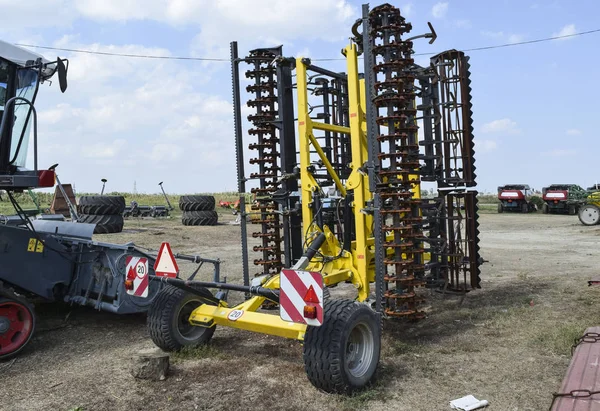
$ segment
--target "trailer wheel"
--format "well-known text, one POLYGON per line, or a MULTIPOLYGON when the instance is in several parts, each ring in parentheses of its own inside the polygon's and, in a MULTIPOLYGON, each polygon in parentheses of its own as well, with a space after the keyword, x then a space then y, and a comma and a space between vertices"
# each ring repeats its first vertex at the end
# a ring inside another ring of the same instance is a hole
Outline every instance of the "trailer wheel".
POLYGON ((196 347, 208 343, 214 334, 215 326, 209 328, 191 325, 188 320, 194 310, 205 302, 195 295, 173 286, 166 285, 159 293, 148 311, 147 326, 152 341, 160 348, 166 351, 178 351, 185 347, 196 347))
POLYGON ((524 213, 528 213, 529 211, 529 207, 527 203, 523 203, 521 207, 521 212, 524 213))
POLYGON ((580 208, 578 216, 581 223, 587 226, 597 225, 600 221, 600 209, 597 205, 589 204, 580 208))
POLYGON ((179 206, 182 211, 211 211, 215 209, 215 200, 214 196, 180 196, 179 206))
POLYGON ((577 207, 574 205, 569 205, 568 208, 568 214, 571 215, 576 215, 577 213, 577 207))
POLYGON ((367 386, 372 380, 375 374, 379 360, 381 344, 381 329, 380 322, 376 313, 366 305, 349 300, 325 300, 324 311, 325 315, 323 325, 319 327, 308 327, 305 335, 303 357, 308 378, 315 387, 330 393, 351 393, 367 386))
POLYGON ((503 208, 502 204, 498 204, 498 213, 503 213, 503 208))
POLYGON ((0 298, 0 360, 4 360, 12 357, 19 353, 29 342, 33 335, 35 328, 35 315, 32 307, 25 300, 6 298, 0 298))
POLYGON ((548 214, 549 210, 549 208, 547 204, 543 204, 542 209, 542 213, 544 214, 548 214))

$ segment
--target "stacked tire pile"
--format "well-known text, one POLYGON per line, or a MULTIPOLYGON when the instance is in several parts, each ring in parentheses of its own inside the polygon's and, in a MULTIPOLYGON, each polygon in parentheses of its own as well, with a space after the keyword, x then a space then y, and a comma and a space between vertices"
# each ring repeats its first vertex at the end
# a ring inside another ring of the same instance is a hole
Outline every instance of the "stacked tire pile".
POLYGON ((124 220, 122 215, 125 209, 125 200, 123 196, 83 196, 79 198, 79 203, 77 207, 78 217, 78 222, 83 223, 96 224, 94 232, 96 234, 119 233, 123 230, 124 220))
POLYGON ((182 224, 188 226, 208 226, 217 225, 218 220, 218 216, 215 210, 215 198, 212 196, 205 196, 193 195, 191 196, 181 196, 179 202, 179 207, 182 212, 182 224))

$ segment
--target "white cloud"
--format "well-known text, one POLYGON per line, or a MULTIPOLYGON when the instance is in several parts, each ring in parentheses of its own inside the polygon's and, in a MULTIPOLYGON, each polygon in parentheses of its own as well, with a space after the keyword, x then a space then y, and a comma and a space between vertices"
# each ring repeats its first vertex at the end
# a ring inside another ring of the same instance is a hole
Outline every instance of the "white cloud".
POLYGON ((523 35, 515 34, 511 34, 508 38, 508 42, 512 44, 513 43, 519 43, 523 41, 524 40, 524 36, 523 35))
MULTIPOLYGON (((61 177, 67 181, 76 181, 81 190, 94 190, 100 177, 108 178, 111 190, 128 190, 135 179, 140 191, 157 191, 156 182, 163 180, 174 192, 207 191, 221 191, 234 188, 235 182, 232 112, 231 103, 222 97, 205 92, 209 78, 195 65, 174 61, 131 59, 83 54, 66 54, 69 59, 69 88, 64 96, 55 87, 41 89, 38 99, 40 136, 40 163, 42 167, 58 162, 61 166, 61 177), (176 169, 184 169, 187 176, 215 176, 193 180, 179 178, 176 169)), ((167 50, 149 48, 138 45, 117 46, 80 43, 71 38, 62 38, 60 43, 62 47, 113 51, 119 53, 168 55, 167 50)))
POLYGON ((459 19, 461 20, 457 20, 454 22, 454 26, 457 28, 464 29, 468 29, 472 27, 472 24, 470 20, 466 19, 459 19))
POLYGON ((503 31, 499 31, 495 32, 496 31, 490 31, 484 30, 480 32, 483 36, 493 38, 500 38, 504 37, 504 33, 503 31))
MULTIPOLYGON (((565 25, 559 32, 553 33, 552 37, 572 36, 573 35, 577 32, 576 28, 574 24, 568 24, 570 25, 565 25)), ((566 40, 571 38, 573 37, 566 37, 568 38, 558 39, 561 40, 566 40)))
POLYGON ((512 120, 508 118, 494 120, 484 124, 481 128, 482 133, 492 133, 515 134, 519 134, 521 130, 517 128, 517 123, 512 120))
POLYGON ((121 139, 118 139, 111 142, 97 143, 85 146, 82 147, 81 151, 82 155, 88 158, 100 158, 104 159, 113 158, 120 154, 123 149, 127 144, 125 140, 121 139))
POLYGON ((475 151, 478 153, 485 153, 493 151, 497 149, 497 142, 494 140, 476 140, 475 143, 475 151))
POLYGON ((566 130, 566 134, 569 135, 573 136, 577 135, 581 135, 582 134, 581 130, 574 128, 572 129, 570 129, 566 130))
POLYGON ((412 17, 414 14, 414 7, 412 3, 408 3, 400 7, 401 13, 404 17, 412 17))
POLYGON ((433 5, 431 12, 434 18, 444 18, 446 15, 448 10, 448 6, 449 6, 448 2, 439 2, 433 5))
POLYGON ((566 157, 573 156, 577 154, 577 150, 573 149, 555 149, 547 151, 541 153, 542 156, 547 157, 566 157))
POLYGON ((525 35, 513 33, 509 33, 502 31, 490 31, 484 30, 480 32, 482 36, 493 39, 507 42, 508 43, 517 43, 521 42, 525 39, 525 35))

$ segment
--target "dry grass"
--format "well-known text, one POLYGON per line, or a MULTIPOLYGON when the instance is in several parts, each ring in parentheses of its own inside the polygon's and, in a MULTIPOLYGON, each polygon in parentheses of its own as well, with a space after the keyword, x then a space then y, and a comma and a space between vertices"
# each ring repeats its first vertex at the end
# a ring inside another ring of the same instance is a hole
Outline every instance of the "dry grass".
MULTIPOLYGON (((151 347, 143 318, 120 317, 81 309, 75 310, 68 327, 38 335, 28 350, 5 372, 0 373, 0 404, 15 404, 8 410, 43 409, 68 409, 76 404, 87 410, 197 409, 202 410, 281 410, 313 409, 326 410, 448 410, 448 401, 469 394, 489 400, 491 410, 544 410, 550 405, 551 393, 558 389, 569 362, 572 342, 588 327, 598 324, 596 305, 600 289, 587 287, 586 280, 596 274, 600 251, 596 244, 600 230, 579 225, 576 217, 547 215, 488 214, 481 217, 482 255, 492 262, 483 266, 482 289, 470 293, 464 298, 425 291, 429 307, 427 320, 411 323, 388 321, 384 326, 381 362, 376 382, 368 389, 351 397, 325 394, 314 389, 308 382, 303 370, 301 345, 294 341, 218 327, 210 346, 173 355, 172 375, 162 383, 133 381, 127 372, 128 357, 138 350, 151 347), (46 381, 65 381, 59 388, 49 389, 46 381)), ((230 282, 240 282, 239 228, 225 224, 214 227, 182 227, 176 219, 161 220, 127 220, 125 233, 98 237, 103 241, 134 242, 154 248, 163 240, 171 241, 176 251, 223 258, 223 272, 230 282)), ((40 323, 41 329, 64 317, 44 309, 40 323)), ((331 291, 333 296, 352 295, 352 291, 343 285, 331 291)), ((211 272, 205 271, 199 277, 207 280, 211 272)))

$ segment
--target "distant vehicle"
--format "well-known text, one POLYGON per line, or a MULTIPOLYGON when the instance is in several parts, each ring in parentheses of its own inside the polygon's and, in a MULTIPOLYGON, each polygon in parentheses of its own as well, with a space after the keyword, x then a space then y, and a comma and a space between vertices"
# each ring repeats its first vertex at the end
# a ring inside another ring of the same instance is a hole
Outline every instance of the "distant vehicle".
POLYGON ((523 184, 510 184, 498 187, 498 199, 500 200, 500 204, 498 204, 498 213, 501 213, 505 211, 511 211, 525 213, 537 211, 537 206, 530 201, 532 190, 529 185, 523 184))
POLYGON ((542 189, 542 197, 545 203, 543 206, 542 210, 544 214, 553 213, 567 213, 570 215, 576 215, 582 205, 584 205, 589 192, 578 185, 574 184, 554 184, 542 189))
POLYGON ((588 191, 600 191, 600 184, 595 184, 592 186, 587 188, 588 191))

